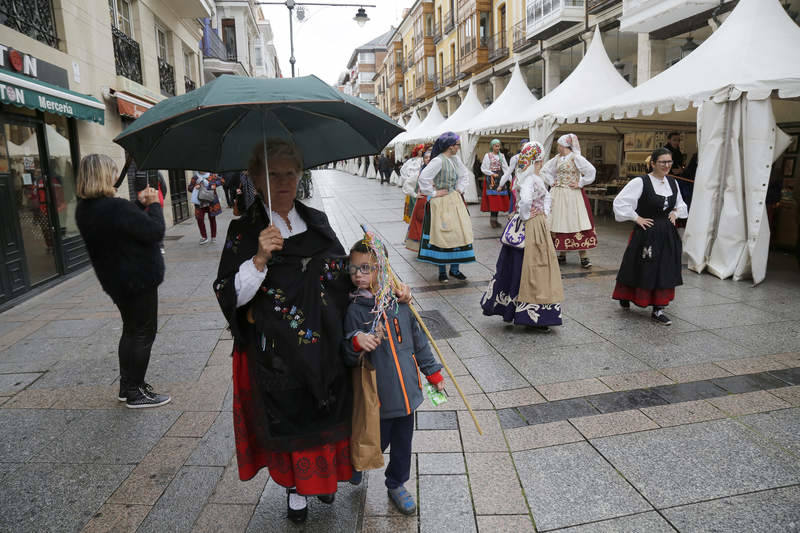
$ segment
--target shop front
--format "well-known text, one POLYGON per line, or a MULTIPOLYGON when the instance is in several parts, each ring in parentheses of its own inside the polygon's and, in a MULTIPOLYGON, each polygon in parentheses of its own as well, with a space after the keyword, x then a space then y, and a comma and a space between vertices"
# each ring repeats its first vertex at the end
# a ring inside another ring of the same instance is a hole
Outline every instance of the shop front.
MULTIPOLYGON (((105 106, 95 98, 71 91, 61 86, 30 76, 46 71, 41 60, 32 73, 28 67, 34 59, 13 50, 3 50, 3 65, 16 68, 0 71, 0 305, 18 297, 34 288, 85 266, 89 260, 75 221, 77 164, 79 157, 76 121, 83 120, 103 124, 105 106)), ((46 65, 50 71, 63 70, 53 65, 46 65)))

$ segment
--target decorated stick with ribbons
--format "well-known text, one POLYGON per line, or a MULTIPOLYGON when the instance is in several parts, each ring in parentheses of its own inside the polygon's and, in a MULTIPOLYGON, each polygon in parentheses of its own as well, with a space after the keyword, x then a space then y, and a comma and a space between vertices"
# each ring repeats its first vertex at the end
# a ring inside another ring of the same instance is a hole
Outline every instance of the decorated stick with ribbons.
MULTIPOLYGON (((371 248, 376 250, 376 254, 380 269, 379 278, 384 277, 381 289, 375 298, 377 308, 380 308, 378 314, 382 314, 383 310, 381 306, 391 306, 393 292, 388 284, 383 285, 387 281, 391 281, 391 285, 399 285, 400 281, 394 273, 388 260, 383 253, 384 246, 372 232, 368 231, 365 225, 360 224, 365 235, 364 240, 371 248)), ((413 304, 409 302, 409 308, 437 354, 472 418, 479 435, 483 435, 480 425, 467 399, 426 325, 413 304)))

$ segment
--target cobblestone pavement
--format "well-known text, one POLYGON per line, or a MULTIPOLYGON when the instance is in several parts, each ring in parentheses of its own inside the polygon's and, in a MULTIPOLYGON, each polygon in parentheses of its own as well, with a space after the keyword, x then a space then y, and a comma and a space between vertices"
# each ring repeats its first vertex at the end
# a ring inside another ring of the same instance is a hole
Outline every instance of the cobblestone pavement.
POLYGON ((174 399, 162 409, 128 411, 116 399, 118 373, 116 349, 121 327, 118 313, 89 270, 0 315, 0 531, 229 532, 281 531, 370 532, 526 532, 799 531, 800 516, 800 278, 787 256, 773 255, 767 281, 758 287, 687 272, 669 311, 673 327, 654 326, 645 310, 624 311, 609 298, 629 227, 599 219, 599 248, 592 252, 592 272, 581 271, 573 254, 564 268, 564 326, 545 334, 505 326, 498 317, 482 317, 478 302, 499 253, 498 230, 489 229, 488 218, 471 205, 478 263, 461 267, 469 281, 439 285, 435 267, 419 263, 402 245, 406 226, 401 221, 403 195, 398 188, 334 171, 315 172, 316 192, 312 204, 326 211, 346 248, 360 236, 359 224, 365 222, 390 242, 392 267, 414 288, 415 300, 485 432, 480 437, 453 386, 449 402, 436 408, 425 403, 417 413, 412 479, 407 486, 420 502, 417 516, 403 517, 388 502, 381 471, 371 471, 360 488, 342 484, 333 507, 311 500, 309 522, 302 528, 285 520, 285 494, 264 471, 249 483, 238 482, 232 435, 230 337, 210 289, 231 211, 223 213, 218 243, 201 248, 193 219, 168 230, 167 275, 160 289, 160 321, 147 379, 174 399))

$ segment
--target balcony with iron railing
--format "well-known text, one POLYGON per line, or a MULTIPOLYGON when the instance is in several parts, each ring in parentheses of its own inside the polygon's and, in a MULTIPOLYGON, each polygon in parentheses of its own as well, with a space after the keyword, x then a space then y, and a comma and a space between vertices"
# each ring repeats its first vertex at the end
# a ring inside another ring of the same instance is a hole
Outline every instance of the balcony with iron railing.
POLYGON ((497 33, 488 38, 488 61, 492 62, 500 60, 508 57, 509 53, 507 34, 506 30, 497 33))
MULTIPOLYGON (((0 0, 0 23, 14 30, 54 48, 58 48, 59 39, 57 35, 56 22, 53 7, 51 0, 0 0)), ((2 39, 7 43, 7 39, 2 39)))
POLYGON ((484 36, 480 38, 476 37, 465 38, 461 44, 458 62, 458 69, 457 78, 462 79, 468 74, 480 71, 489 66, 488 51, 488 38, 484 36))
POLYGON ((443 36, 442 27, 441 21, 437 21, 434 25, 433 34, 433 44, 437 44, 441 41, 443 36))
POLYGON ((453 65, 446 65, 442 71, 441 76, 443 86, 449 86, 455 81, 453 71, 453 65))
POLYGON ((204 57, 218 59, 224 61, 238 61, 235 52, 229 53, 224 43, 214 28, 212 28, 208 19, 205 19, 203 37, 201 41, 201 48, 204 57))
POLYGON ((159 80, 161 93, 165 96, 175 96, 175 82, 174 67, 165 60, 159 57, 158 60, 159 76, 159 80))
POLYGON ((513 36, 513 48, 514 52, 520 52, 532 46, 536 42, 527 39, 526 28, 526 23, 524 19, 518 23, 514 25, 512 34, 513 36))
POLYGON ((410 68, 415 64, 414 60, 414 56, 412 52, 409 52, 406 57, 405 60, 406 69, 410 68))
POLYGON ((185 92, 187 93, 195 89, 196 87, 196 83, 190 78, 186 76, 184 76, 185 86, 185 92))
POLYGON ((447 12, 442 16, 443 30, 444 35, 448 35, 455 27, 455 20, 454 13, 450 12, 447 12))
POLYGON ((585 12, 585 0, 530 0, 528 4, 526 16, 527 34, 527 39, 544 40, 554 36, 576 25, 584 22, 585 12))
POLYGON ((140 84, 143 83, 140 50, 139 43, 114 26, 111 26, 115 61, 116 74, 122 76, 140 84))

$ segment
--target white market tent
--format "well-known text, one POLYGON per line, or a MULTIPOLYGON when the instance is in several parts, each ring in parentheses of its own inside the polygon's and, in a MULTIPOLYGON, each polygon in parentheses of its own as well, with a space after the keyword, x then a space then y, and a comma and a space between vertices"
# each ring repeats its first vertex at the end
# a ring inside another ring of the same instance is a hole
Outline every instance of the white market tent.
POLYGON ((426 142, 433 141, 446 132, 451 131, 459 134, 468 131, 470 122, 485 109, 477 96, 477 89, 475 84, 471 82, 466 95, 457 109, 442 123, 435 127, 423 131, 421 127, 414 131, 415 138, 410 142, 426 142))
POLYGON ((648 81, 599 105, 584 108, 561 117, 561 121, 580 122, 630 118, 687 110, 690 106, 701 107, 697 114, 699 166, 697 170, 691 214, 686 227, 684 249, 688 255, 690 268, 698 272, 707 269, 717 277, 740 279, 751 276, 756 284, 765 279, 769 240, 765 198, 772 164, 788 145, 790 138, 777 128, 772 97, 774 91, 780 99, 800 97, 800 63, 796 54, 800 47, 800 27, 791 20, 777 0, 741 0, 720 28, 687 57, 648 81))
POLYGON ((391 148, 393 147, 395 151, 395 156, 398 160, 402 160, 404 156, 404 147, 410 133, 420 125, 421 121, 416 111, 412 111, 412 115, 405 127, 406 131, 400 133, 387 144, 387 147, 391 148))
POLYGON ((496 133, 504 133, 519 130, 521 126, 513 126, 522 112, 535 106, 539 101, 531 92, 525 81, 518 64, 515 64, 508 84, 498 98, 479 115, 469 122, 469 132, 481 135, 490 135, 496 133))
POLYGON ((436 131, 440 125, 444 123, 446 120, 442 114, 436 98, 434 98, 432 105, 425 119, 417 127, 412 130, 410 129, 407 131, 408 135, 404 142, 407 144, 417 144, 426 139, 428 132, 436 131))

